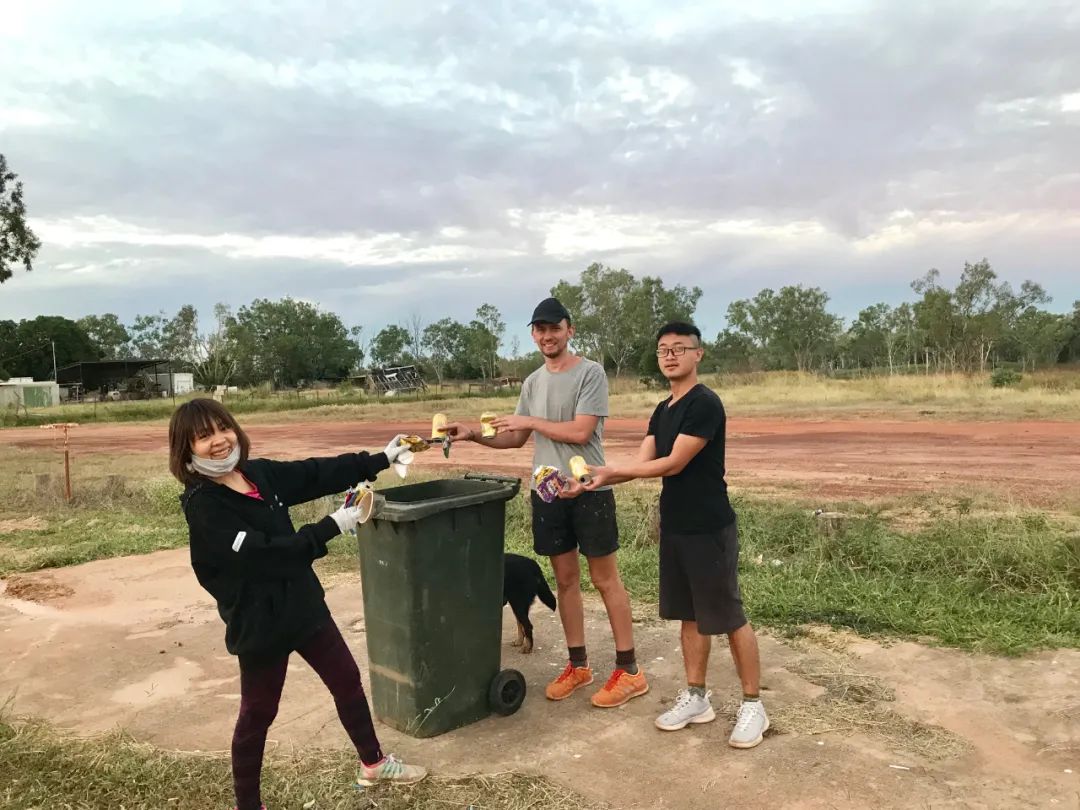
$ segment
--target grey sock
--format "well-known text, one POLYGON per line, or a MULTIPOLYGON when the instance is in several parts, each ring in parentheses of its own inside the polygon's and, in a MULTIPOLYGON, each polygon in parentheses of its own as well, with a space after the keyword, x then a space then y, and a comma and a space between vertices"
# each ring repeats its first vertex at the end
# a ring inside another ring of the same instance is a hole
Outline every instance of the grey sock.
POLYGON ((636 662, 635 651, 633 647, 628 650, 622 651, 616 650, 615 669, 622 669, 630 675, 636 675, 639 671, 636 662))
POLYGON ((571 664, 576 668, 582 668, 587 667, 588 663, 587 652, 585 645, 578 647, 568 647, 569 659, 571 664))
POLYGON ((689 692, 692 696, 699 697, 703 699, 706 697, 706 690, 704 686, 689 686, 689 692))

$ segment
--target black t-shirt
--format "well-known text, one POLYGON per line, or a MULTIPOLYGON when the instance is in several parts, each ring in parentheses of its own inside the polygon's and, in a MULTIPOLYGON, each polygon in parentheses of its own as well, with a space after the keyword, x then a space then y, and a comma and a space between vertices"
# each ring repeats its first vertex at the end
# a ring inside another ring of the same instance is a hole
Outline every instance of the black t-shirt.
POLYGON ((663 478, 660 506, 661 529, 666 534, 702 534, 718 532, 733 523, 736 517, 728 498, 725 476, 725 443, 726 415, 720 398, 706 386, 698 384, 672 405, 670 397, 659 404, 650 420, 647 434, 655 436, 657 458, 670 455, 678 434, 707 439, 707 443, 679 474, 663 478))

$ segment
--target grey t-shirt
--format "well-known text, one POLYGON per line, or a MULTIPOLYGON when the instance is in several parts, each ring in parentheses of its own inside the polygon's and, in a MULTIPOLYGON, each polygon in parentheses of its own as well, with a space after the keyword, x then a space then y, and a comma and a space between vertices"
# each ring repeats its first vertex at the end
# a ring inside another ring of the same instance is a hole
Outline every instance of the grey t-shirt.
POLYGON ((566 371, 555 373, 543 366, 528 376, 523 384, 516 412, 518 415, 531 416, 555 422, 571 422, 579 414, 599 416, 598 423, 587 444, 583 445, 556 442, 534 431, 534 446, 533 467, 551 465, 568 474, 570 457, 581 455, 590 466, 602 466, 605 462, 602 440, 605 419, 608 415, 608 382, 603 367, 594 361, 582 358, 581 362, 566 371))

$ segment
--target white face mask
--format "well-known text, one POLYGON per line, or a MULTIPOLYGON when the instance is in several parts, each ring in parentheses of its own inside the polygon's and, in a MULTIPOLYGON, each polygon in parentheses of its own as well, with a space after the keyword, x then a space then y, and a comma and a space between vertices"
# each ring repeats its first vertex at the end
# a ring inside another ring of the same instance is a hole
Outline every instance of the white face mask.
POLYGON ((188 470, 211 478, 225 475, 233 471, 239 462, 241 454, 239 445, 235 445, 227 457, 222 459, 205 458, 192 454, 192 459, 187 465, 188 470))

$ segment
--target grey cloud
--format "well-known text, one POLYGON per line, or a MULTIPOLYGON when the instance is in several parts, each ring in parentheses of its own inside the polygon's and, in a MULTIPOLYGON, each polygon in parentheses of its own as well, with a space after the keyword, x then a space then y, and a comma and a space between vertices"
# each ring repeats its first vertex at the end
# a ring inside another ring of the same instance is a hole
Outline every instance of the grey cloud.
MULTIPOLYGON (((60 56, 90 42, 133 70, 94 75, 8 71, 15 56, 0 56, 0 69, 17 76, 9 93, 55 106, 71 119, 65 126, 0 130, 5 153, 25 178, 33 215, 49 219, 99 214, 165 232, 270 234, 402 233, 430 240, 445 226, 464 227, 488 244, 526 249, 530 256, 490 266, 543 292, 539 279, 572 267, 543 254, 543 236, 507 216, 510 209, 532 212, 584 206, 664 220, 817 220, 848 240, 874 233, 898 210, 964 220, 1013 213, 1064 223, 1059 228, 988 239, 953 251, 951 236, 939 235, 885 254, 854 255, 832 247, 794 259, 773 253, 768 238, 652 251, 616 250, 596 257, 704 287, 719 298, 739 279, 842 280, 846 271, 890 284, 959 255, 1015 260, 1018 274, 1062 280, 1065 297, 1080 293, 1066 271, 1080 193, 1080 112, 1061 111, 1058 97, 1080 91, 1080 15, 1068 4, 885 3, 866 12, 751 21, 718 11, 706 25, 668 40, 654 35, 635 15, 637 5, 554 2, 449 4, 440 12, 417 0, 393 5, 278 3, 268 7, 207 4, 179 16, 97 14, 44 36, 60 56), (251 58, 255 74, 222 62, 185 84, 168 75, 148 81, 147 66, 162 52, 195 59, 251 58), (321 83, 314 67, 350 62, 393 64, 406 77, 355 82, 343 70, 321 83), (306 75, 296 87, 266 82, 257 69, 294 64, 306 75), (620 98, 610 84, 624 73, 644 88, 645 98, 620 98), (662 83, 669 74, 687 82, 684 93, 664 99, 662 83), (735 74, 740 63, 761 80, 756 88, 735 74), (390 97, 393 87, 420 95, 418 101, 390 97)), ((151 252, 171 267, 248 273, 243 261, 160 249, 151 252)), ((344 276, 386 273, 307 265, 301 275, 332 287, 344 276)), ((271 297, 297 289, 276 260, 263 263, 271 297)), ((149 278, 132 297, 159 295, 149 278)), ((93 262, 94 250, 70 250, 93 262)), ((234 289, 240 303, 256 296, 234 289)))
MULTIPOLYGON (((1063 13, 974 13, 962 7, 784 24, 717 25, 686 42, 659 43, 615 26, 606 39, 553 37, 523 22, 482 14, 472 7, 417 23, 416 28, 358 29, 347 24, 330 40, 333 54, 388 58, 406 66, 431 68, 450 55, 458 59, 455 75, 483 90, 513 92, 536 106, 537 112, 515 112, 498 101, 456 99, 451 110, 381 104, 349 90, 334 96, 212 77, 156 98, 99 85, 91 93, 111 131, 76 135, 83 170, 92 167, 78 210, 114 199, 125 215, 180 206, 180 219, 215 219, 224 226, 308 232, 358 226, 411 231, 491 221, 503 206, 608 205, 621 209, 679 210, 719 217, 750 211, 780 216, 824 216, 850 234, 864 233, 895 208, 981 207, 996 210, 1039 207, 1037 191, 1071 162, 1077 126, 1061 111, 1042 110, 1053 126, 1013 127, 983 109, 994 102, 1067 93, 1080 79, 1080 53, 1070 46, 1080 31, 1063 13), (691 81, 693 99, 650 112, 650 102, 588 99, 622 65, 639 75, 650 67, 669 67, 691 81), (731 59, 744 59, 765 83, 759 94, 731 84, 731 59), (575 122, 566 112, 582 101, 596 109, 599 121, 575 122), (762 93, 778 92, 776 115, 755 110, 762 93), (518 126, 513 136, 497 127, 507 114, 518 126), (626 161, 624 152, 640 152, 640 160, 626 161)), ((217 18, 199 41, 232 46, 272 63, 319 58, 319 40, 294 40, 292 52, 277 41, 285 18, 237 15, 217 18)), ((602 18, 565 3, 562 14, 593 30, 602 18)), ((61 133, 27 150, 61 151, 61 133)))

